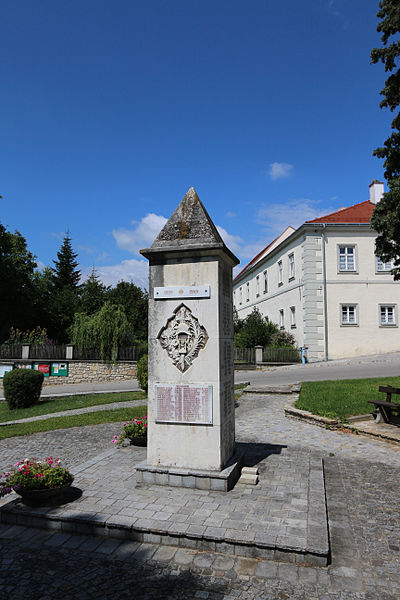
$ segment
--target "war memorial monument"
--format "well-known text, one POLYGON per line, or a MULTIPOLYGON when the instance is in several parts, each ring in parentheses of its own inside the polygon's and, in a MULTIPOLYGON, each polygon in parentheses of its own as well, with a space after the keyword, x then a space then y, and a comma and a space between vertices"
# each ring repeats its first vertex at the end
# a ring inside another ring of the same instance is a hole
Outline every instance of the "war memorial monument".
POLYGON ((327 566, 330 557, 323 461, 307 450, 271 444, 268 438, 268 423, 265 430, 265 440, 256 443, 242 437, 239 444, 235 439, 235 409, 232 296, 232 269, 239 261, 225 245, 195 190, 191 187, 150 248, 140 251, 149 261, 149 339, 148 444, 147 449, 133 446, 110 450, 75 469, 75 484, 81 493, 72 501, 44 508, 27 507, 15 500, 3 505, 0 512, 1 522, 83 533, 260 559, 269 559, 305 565, 327 566), (246 470, 258 470, 260 478, 244 476, 246 470))

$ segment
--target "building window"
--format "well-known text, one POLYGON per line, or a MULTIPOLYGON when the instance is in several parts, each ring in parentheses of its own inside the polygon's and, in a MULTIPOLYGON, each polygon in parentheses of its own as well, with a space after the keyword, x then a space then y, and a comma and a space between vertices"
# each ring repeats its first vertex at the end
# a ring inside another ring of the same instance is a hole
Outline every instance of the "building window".
POLYGON ((341 325, 358 325, 357 305, 353 304, 341 304, 341 325))
POLYGON ((278 264, 278 284, 279 286, 283 284, 283 266, 282 261, 279 261, 278 264))
POLYGON ((396 326, 396 305, 379 305, 379 322, 381 326, 396 326))
POLYGON ((260 281, 259 274, 256 278, 256 297, 259 297, 260 293, 260 281))
POLYGON ((295 271, 294 254, 290 254, 288 257, 289 263, 289 280, 294 279, 295 275, 295 271))
POLYGON ((246 287, 246 301, 248 302, 250 299, 250 293, 249 282, 247 282, 246 287))
POLYGON ((242 287, 240 287, 239 290, 239 305, 243 304, 242 303, 243 297, 242 287))
POLYGON ((234 290, 233 293, 233 303, 235 307, 236 304, 236 290, 234 290))
POLYGON ((376 257, 376 271, 379 272, 390 272, 394 267, 394 260, 385 261, 378 257, 376 257))
POLYGON ((279 323, 280 329, 284 329, 284 311, 285 310, 281 309, 279 311, 279 323))
POLYGON ((295 307, 293 306, 291 307, 290 308, 290 320, 291 328, 296 328, 296 316, 295 307))
POLYGON ((263 274, 264 282, 264 287, 263 294, 268 293, 268 277, 267 270, 265 270, 263 274))
POLYGON ((338 267, 340 272, 352 272, 356 271, 356 251, 355 246, 339 246, 338 251, 338 267))

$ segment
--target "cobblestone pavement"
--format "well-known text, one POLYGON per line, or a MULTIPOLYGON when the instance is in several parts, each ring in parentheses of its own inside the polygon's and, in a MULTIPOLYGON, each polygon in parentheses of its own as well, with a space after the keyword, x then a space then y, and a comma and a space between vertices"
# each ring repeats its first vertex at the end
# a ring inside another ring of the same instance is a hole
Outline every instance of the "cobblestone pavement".
MULTIPOLYGON (((40 600, 130 599, 145 600, 165 599, 246 600, 255 599, 298 600, 398 600, 400 596, 400 452, 390 444, 339 432, 332 432, 308 424, 285 419, 283 413, 284 397, 242 397, 237 412, 237 436, 239 440, 267 443, 311 450, 317 456, 324 456, 327 502, 332 554, 332 562, 328 568, 301 566, 163 546, 48 532, 18 527, 0 526, 1 567, 0 584, 0 598, 40 600)), ((0 442, 0 465, 5 466, 24 456, 58 455, 73 467, 109 449, 111 436, 119 430, 117 423, 38 434, 24 438, 7 439, 0 442)))
POLYGON ((316 452, 321 456, 328 456, 332 453, 336 456, 351 458, 358 458, 374 462, 388 463, 400 468, 400 445, 346 432, 332 431, 307 423, 284 417, 283 408, 288 402, 288 398, 284 396, 254 394, 243 394, 238 401, 239 405, 236 410, 236 437, 238 441, 267 443, 295 447, 307 448, 316 452))

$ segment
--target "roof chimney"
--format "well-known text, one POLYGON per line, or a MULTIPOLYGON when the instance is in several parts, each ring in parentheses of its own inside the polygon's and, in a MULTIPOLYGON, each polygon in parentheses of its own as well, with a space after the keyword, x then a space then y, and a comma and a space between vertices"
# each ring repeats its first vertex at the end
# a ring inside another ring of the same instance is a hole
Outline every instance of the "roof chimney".
POLYGON ((376 205, 381 199, 384 193, 384 184, 375 179, 374 179, 369 186, 369 201, 374 204, 376 205))

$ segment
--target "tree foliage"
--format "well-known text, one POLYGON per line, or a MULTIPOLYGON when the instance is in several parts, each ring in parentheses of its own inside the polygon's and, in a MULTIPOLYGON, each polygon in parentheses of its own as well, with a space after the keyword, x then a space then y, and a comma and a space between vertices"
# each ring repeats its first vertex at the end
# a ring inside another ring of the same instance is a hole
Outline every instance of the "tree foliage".
POLYGON ((80 272, 78 268, 78 263, 76 259, 78 255, 73 251, 69 232, 66 232, 61 247, 57 254, 58 260, 54 261, 55 266, 52 270, 53 274, 53 287, 49 301, 49 309, 53 322, 54 333, 57 340, 64 343, 68 341, 68 329, 72 325, 75 313, 78 309, 79 297, 79 288, 80 272))
POLYGON ((31 300, 33 285, 34 270, 37 266, 34 255, 28 251, 26 240, 18 231, 11 233, 0 223, 0 313, 1 317, 0 324, 0 339, 4 338, 12 325, 17 325, 21 327, 29 327, 32 316, 31 300))
POLYGON ((373 49, 371 53, 372 63, 382 62, 386 72, 390 73, 381 92, 383 98, 380 104, 381 108, 389 108, 395 115, 391 123, 392 133, 382 146, 373 151, 375 156, 384 159, 385 177, 389 190, 375 208, 371 223, 372 227, 378 232, 376 244, 376 253, 384 260, 394 259, 395 267, 392 272, 396 280, 400 279, 400 114, 399 110, 400 102, 400 70, 397 65, 400 54, 400 42, 398 38, 400 31, 400 5, 398 0, 381 0, 379 4, 378 18, 381 19, 376 30, 381 33, 382 47, 373 49))
POLYGON ((97 312, 102 307, 106 300, 108 289, 100 280, 99 276, 97 274, 95 267, 93 267, 90 275, 81 286, 80 301, 80 310, 86 314, 91 315, 97 312))
POLYGON ((107 293, 107 300, 114 304, 121 306, 124 310, 128 320, 133 329, 136 339, 147 340, 148 318, 148 294, 132 282, 120 281, 115 287, 110 289, 107 293))
POLYGON ((251 348, 256 346, 295 347, 295 338, 288 332, 280 330, 278 325, 269 320, 268 317, 263 317, 258 309, 254 308, 252 312, 243 320, 237 319, 235 327, 236 331, 234 337, 234 342, 236 347, 245 348, 251 348))
POLYGON ((73 251, 69 232, 66 232, 60 249, 57 253, 58 260, 53 261, 55 265, 53 269, 54 287, 61 290, 67 288, 73 289, 77 288, 80 278, 80 271, 77 269, 78 263, 76 259, 78 255, 73 251))
MULTIPOLYGON (((87 316, 97 315, 106 304, 114 306, 112 319, 123 313, 127 323, 128 337, 118 342, 130 345, 141 339, 144 344, 147 339, 148 294, 132 282, 121 281, 113 288, 105 286, 101 281, 94 268, 84 283, 80 285, 80 273, 77 256, 72 247, 70 235, 66 233, 53 267, 46 267, 42 270, 37 270, 36 258, 28 251, 26 240, 18 231, 11 233, 0 223, 0 343, 7 339, 16 341, 15 332, 20 339, 26 341, 33 331, 46 330, 49 339, 61 343, 70 342, 70 330, 77 312, 87 316), (13 328, 10 338, 9 330, 13 328)), ((146 351, 143 346, 140 353, 146 351)), ((111 319, 110 323, 116 322, 111 319)))
POLYGON ((116 361, 118 345, 124 345, 132 336, 131 327, 124 311, 120 306, 106 302, 98 312, 92 315, 86 315, 82 313, 77 313, 70 331, 72 343, 76 345, 82 350, 95 348, 99 348, 101 358, 107 362, 116 361))

